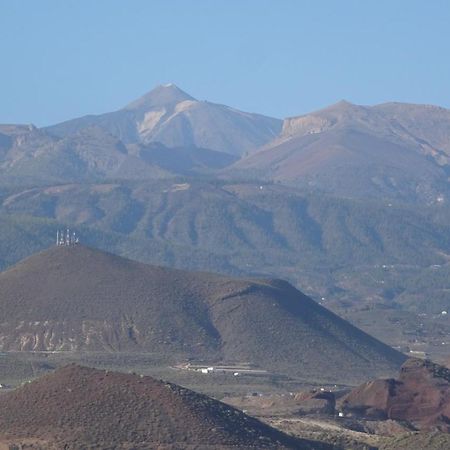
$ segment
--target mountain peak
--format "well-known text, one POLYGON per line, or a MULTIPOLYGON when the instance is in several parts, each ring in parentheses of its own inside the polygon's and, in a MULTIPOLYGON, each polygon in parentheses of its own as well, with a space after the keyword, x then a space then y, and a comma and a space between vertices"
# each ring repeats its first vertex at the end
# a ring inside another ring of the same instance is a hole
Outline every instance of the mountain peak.
POLYGON ((363 108, 365 108, 360 105, 355 104, 348 101, 344 99, 330 105, 320 111, 349 111, 358 110, 363 108))
POLYGON ((354 106, 354 104, 344 99, 339 100, 335 105, 338 106, 338 105, 341 106, 354 106))
POLYGON ((190 100, 196 100, 173 83, 169 83, 157 86, 149 92, 130 103, 123 109, 128 110, 142 110, 151 109, 157 107, 161 107, 172 106, 183 101, 190 100))

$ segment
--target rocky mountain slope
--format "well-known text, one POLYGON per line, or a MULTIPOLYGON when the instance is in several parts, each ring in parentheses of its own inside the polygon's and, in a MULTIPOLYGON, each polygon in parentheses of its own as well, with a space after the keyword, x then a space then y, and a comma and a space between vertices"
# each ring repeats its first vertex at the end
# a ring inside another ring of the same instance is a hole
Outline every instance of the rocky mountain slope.
POLYGON ((124 142, 125 144, 158 142, 168 147, 192 147, 203 148, 239 156, 268 142, 278 135, 282 121, 260 115, 242 112, 227 106, 196 100, 173 84, 160 86, 116 112, 70 120, 47 128, 50 133, 61 137, 71 135, 81 130, 95 125, 124 142))
POLYGON ((0 186, 30 186, 66 182, 95 182, 106 178, 118 180, 152 180, 196 173, 206 170, 220 169, 234 162, 237 158, 231 154, 196 147, 187 144, 181 147, 169 148, 160 143, 136 144, 125 145, 122 141, 99 126, 89 126, 64 137, 56 137, 42 129, 19 127, 14 135, 9 129, 3 140, 0 132, 0 186))
POLYGON ((2 350, 150 351, 165 355, 172 361, 191 358, 213 361, 232 361, 249 362, 271 371, 303 377, 318 376, 333 382, 353 382, 378 374, 392 373, 404 361, 404 356, 354 327, 302 294, 284 281, 270 280, 235 279, 206 273, 195 273, 147 265, 81 246, 55 247, 31 257, 0 274, 0 316, 7 318, 0 325, 0 345, 2 350))
POLYGON ((173 85, 164 85, 157 88, 118 111, 97 116, 87 116, 43 129, 32 126, 14 125, 0 125, 0 185, 13 185, 30 186, 63 182, 91 182, 103 179, 158 179, 224 168, 237 160, 239 156, 268 142, 278 134, 281 128, 281 121, 254 114, 245 113, 226 106, 197 101, 173 85))
POLYGON ((450 148, 448 143, 450 135, 450 111, 439 107, 393 103, 373 106, 361 106, 342 101, 325 109, 302 116, 285 119, 280 136, 257 152, 237 162, 230 172, 234 174, 251 173, 255 176, 287 183, 292 183, 351 197, 368 198, 389 198, 408 202, 437 203, 448 201, 449 193, 448 181, 450 148))
POLYGON ((440 431, 450 432, 450 370, 426 360, 410 359, 402 366, 398 379, 382 379, 368 382, 351 391, 342 401, 342 408, 348 414, 360 415, 371 418, 379 418, 409 421, 420 429, 427 430, 436 429, 440 431))
POLYGON ((72 365, 58 370, 18 389, 0 396, 0 444, 15 448, 53 449, 99 448, 136 449, 163 448, 168 450, 181 449, 273 449, 326 449, 332 446, 311 443, 290 437, 227 405, 179 386, 147 377, 103 371, 72 365))

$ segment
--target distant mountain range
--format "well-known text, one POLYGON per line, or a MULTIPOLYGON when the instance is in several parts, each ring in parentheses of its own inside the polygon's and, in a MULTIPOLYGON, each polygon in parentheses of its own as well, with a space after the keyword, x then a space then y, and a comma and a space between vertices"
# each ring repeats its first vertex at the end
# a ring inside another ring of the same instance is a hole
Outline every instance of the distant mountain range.
POLYGON ((157 141, 167 147, 192 147, 203 148, 239 156, 248 151, 254 150, 276 137, 281 129, 282 121, 256 114, 242 112, 227 106, 196 100, 173 84, 166 84, 158 87, 118 111, 96 116, 86 116, 46 128, 50 133, 62 137, 66 137, 84 129, 94 126, 98 127, 127 144, 138 143, 146 144, 157 141))
MULTIPOLYGON (((373 308, 435 314, 449 308, 450 292, 447 279, 450 272, 450 217, 449 200, 450 111, 434 106, 393 103, 364 107, 343 101, 319 111, 282 121, 195 99, 172 84, 158 87, 118 111, 97 115, 91 115, 39 129, 30 125, 0 125, 0 266, 4 268, 52 243, 55 228, 62 225, 76 226, 85 243, 146 262, 169 265, 192 270, 214 270, 232 275, 271 276, 282 277, 341 313, 373 308)), ((419 330, 422 319, 403 325, 405 333, 419 330)), ((431 326, 436 333, 450 334, 450 325, 431 326)))
POLYGON ((196 175, 207 172, 210 176, 271 181, 352 197, 380 199, 423 204, 441 204, 449 199, 450 111, 436 106, 389 103, 373 106, 361 106, 342 101, 325 109, 301 116, 281 120, 239 111, 233 108, 195 99, 172 84, 159 86, 116 112, 85 116, 41 129, 26 126, 0 125, 0 184, 31 185, 52 182, 87 181, 110 179, 157 179, 183 175, 196 175))
POLYGON ((307 115, 286 119, 280 136, 248 157, 236 163, 233 169, 262 178, 330 192, 348 197, 390 199, 431 204, 448 201, 449 191, 448 177, 450 172, 450 111, 439 107, 396 103, 389 103, 371 107, 356 105, 343 101, 327 108, 307 115))
POLYGON ((172 364, 191 358, 211 362, 245 362, 273 372, 302 378, 344 383, 364 380, 371 376, 392 374, 405 359, 403 355, 359 330, 302 294, 286 282, 279 280, 237 279, 206 273, 189 272, 147 265, 79 245, 74 247, 54 247, 31 257, 0 274, 0 314, 8 320, 0 325, 0 350, 5 351, 102 351, 153 352, 172 364))
POLYGON ((255 114, 245 113, 226 106, 197 101, 173 85, 164 85, 157 88, 118 111, 97 116, 87 116, 42 129, 31 126, 13 125, 0 125, 0 184, 23 185, 45 184, 72 181, 90 181, 107 178, 122 179, 159 179, 181 174, 185 175, 208 169, 220 169, 234 162, 239 156, 264 144, 276 137, 281 129, 281 121, 255 114))

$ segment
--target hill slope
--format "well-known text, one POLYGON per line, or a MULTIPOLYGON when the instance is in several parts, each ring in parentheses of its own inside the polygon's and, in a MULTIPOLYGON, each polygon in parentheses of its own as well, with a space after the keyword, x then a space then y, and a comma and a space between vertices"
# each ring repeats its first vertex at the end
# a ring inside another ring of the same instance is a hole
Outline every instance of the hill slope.
POLYGON ((17 444, 24 442, 36 444, 34 448, 57 449, 65 448, 134 449, 162 448, 167 449, 223 449, 276 448, 307 449, 318 448, 304 441, 291 438, 227 405, 179 386, 147 377, 103 371, 71 365, 0 397, 0 443, 17 444))
POLYGON ((398 379, 380 379, 366 383, 356 388, 343 398, 342 406, 345 411, 358 415, 379 418, 410 421, 420 429, 427 430, 435 429, 446 432, 450 432, 450 370, 426 360, 411 359, 405 362, 401 369, 398 379))
POLYGON ((95 116, 86 116, 46 128, 53 134, 60 136, 67 136, 83 129, 94 125, 99 127, 126 143, 144 143, 157 142, 169 147, 198 147, 238 155, 263 145, 275 137, 281 129, 281 121, 260 115, 242 112, 227 106, 197 100, 185 93, 173 84, 159 86, 118 111, 95 116))
POLYGON ((252 172, 256 176, 302 185, 351 197, 393 198, 397 200, 432 203, 448 200, 449 191, 447 176, 450 165, 450 150, 448 143, 450 132, 450 111, 441 108, 422 105, 394 104, 379 105, 371 107, 355 105, 342 101, 325 109, 302 116, 286 119, 280 136, 259 151, 235 164, 232 173, 252 172))
MULTIPOLYGON (((450 251, 448 220, 445 216, 438 220, 435 215, 443 213, 445 208, 435 207, 420 209, 382 203, 337 198, 329 195, 304 192, 275 184, 202 182, 191 178, 153 182, 125 183, 72 184, 20 190, 5 195, 0 207, 2 213, 0 249, 10 256, 8 262, 15 262, 32 251, 15 252, 25 243, 23 238, 17 239, 17 226, 2 226, 11 217, 30 215, 76 226, 83 238, 82 242, 143 261, 196 270, 204 269, 232 274, 249 273, 287 279, 314 296, 350 300, 360 306, 365 300, 385 301, 390 305, 398 300, 407 307, 412 289, 418 305, 426 292, 433 292, 432 299, 421 303, 435 312, 441 312, 449 300, 444 272, 438 284, 435 277, 445 270, 444 266, 438 269, 432 265, 445 265, 450 251), (382 265, 392 265, 388 272, 381 270, 382 265)), ((27 238, 42 239, 44 249, 53 239, 47 227, 28 233, 27 238)))
POLYGON ((160 353, 172 361, 190 357, 219 361, 246 361, 276 372, 305 377, 320 376, 329 381, 350 382, 378 374, 392 373, 404 361, 404 356, 354 327, 302 294, 286 282, 278 280, 235 279, 207 273, 195 273, 147 265, 81 246, 71 247, 55 247, 35 255, 0 274, 0 316, 8 319, 0 323, 0 345, 2 350, 90 350, 113 351, 148 351, 160 353))

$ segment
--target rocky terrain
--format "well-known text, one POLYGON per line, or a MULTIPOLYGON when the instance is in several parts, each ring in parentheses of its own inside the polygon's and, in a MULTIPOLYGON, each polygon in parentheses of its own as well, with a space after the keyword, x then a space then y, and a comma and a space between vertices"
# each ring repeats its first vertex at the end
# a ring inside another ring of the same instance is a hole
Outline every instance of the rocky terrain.
POLYGON ((224 401, 247 412, 251 415, 286 432, 334 445, 338 448, 360 450, 366 449, 377 450, 440 450, 448 448, 450 441, 448 413, 449 402, 450 370, 427 360, 410 359, 402 366, 398 378, 373 380, 351 390, 333 387, 308 389, 297 392, 281 393, 272 393, 256 392, 246 395, 224 397, 224 401))
POLYGON ((39 129, 33 126, 11 125, 0 125, 0 185, 29 186, 65 182, 93 182, 101 179, 140 180, 153 180, 220 169, 233 163, 241 154, 262 145, 275 137, 281 129, 281 121, 254 114, 245 113, 226 106, 197 101, 173 85, 160 86, 118 111, 97 116, 88 116, 46 128, 39 129))
POLYGON ((239 111, 224 105, 220 105, 205 101, 198 101, 171 83, 159 86, 118 111, 96 116, 87 116, 48 127, 47 131, 56 136, 69 136, 81 130, 95 126, 118 138, 126 144, 158 142, 168 147, 197 147, 240 156, 248 151, 254 150, 276 137, 281 129, 282 120, 239 111))
POLYGON ((450 433, 450 370, 427 360, 410 359, 402 366, 398 379, 382 379, 368 382, 356 388, 343 398, 341 402, 342 410, 347 414, 376 419, 390 419, 409 422, 419 429, 428 431, 436 430, 450 433))
POLYGON ((448 179, 449 159, 450 111, 434 106, 393 103, 371 106, 361 106, 342 101, 321 110, 302 116, 286 119, 279 137, 258 151, 236 163, 232 171, 251 173, 258 177, 335 193, 347 197, 387 199, 398 201, 429 204, 446 202, 449 196, 448 179))
POLYGON ((148 377, 97 370, 74 365, 70 365, 15 390, 0 396, 0 444, 6 448, 39 449, 75 449, 88 448, 147 449, 151 448, 172 449, 248 449, 252 448, 295 449, 328 449, 333 447, 290 437, 227 405, 179 386, 148 377))

